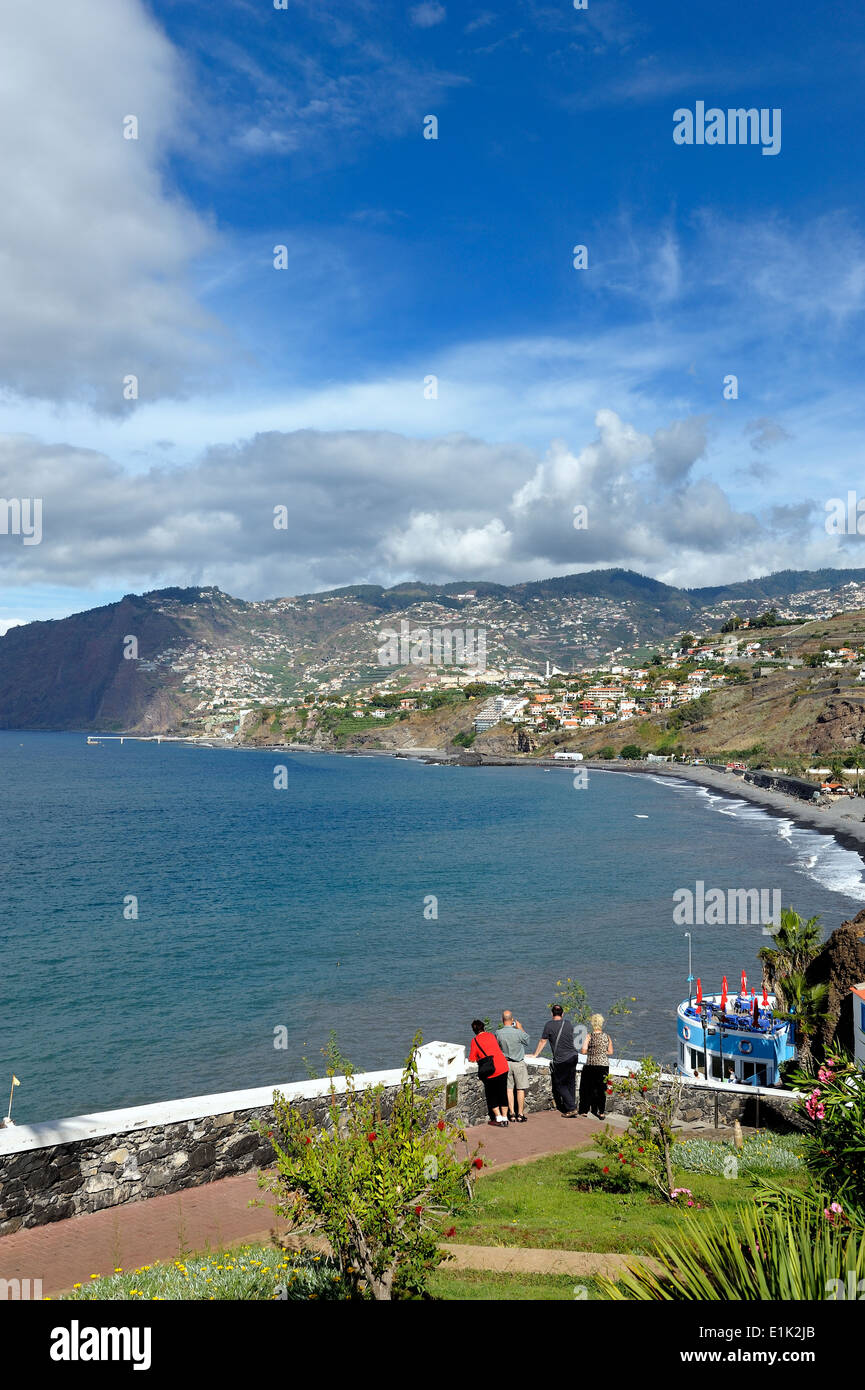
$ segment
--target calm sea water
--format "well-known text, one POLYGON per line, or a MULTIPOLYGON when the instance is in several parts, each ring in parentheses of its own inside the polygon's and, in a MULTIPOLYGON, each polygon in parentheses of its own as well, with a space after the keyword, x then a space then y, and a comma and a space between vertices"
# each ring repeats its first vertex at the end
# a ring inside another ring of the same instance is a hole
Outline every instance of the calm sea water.
MULTIPOLYGON (((535 1038, 559 978, 581 979, 594 1007, 606 1013, 613 998, 627 996, 632 1014, 609 1025, 623 1055, 674 1055, 674 1010, 686 991, 687 943, 672 918, 674 891, 702 879, 707 886, 776 888, 804 914, 821 913, 828 931, 859 910, 865 898, 861 859, 826 837, 686 784, 618 774, 591 773, 587 789, 576 790, 568 770, 443 768, 401 760, 113 743, 88 748, 83 735, 0 733, 3 832, 0 847, 0 1089, 18 1074, 14 1116, 21 1123, 162 1099, 296 1080, 308 1075, 303 1058, 323 1072, 320 1049, 334 1028, 342 1049, 360 1068, 398 1065, 416 1029, 428 1040, 467 1041, 472 1018, 512 1007, 535 1038), (287 788, 274 789, 274 765, 287 766, 287 788), (138 918, 123 918, 127 894, 138 899, 138 918), (437 898, 437 920, 423 915, 428 895, 437 898)), ((693 927, 694 971, 710 989, 746 968, 757 982, 756 951, 767 941, 758 926, 693 927)))

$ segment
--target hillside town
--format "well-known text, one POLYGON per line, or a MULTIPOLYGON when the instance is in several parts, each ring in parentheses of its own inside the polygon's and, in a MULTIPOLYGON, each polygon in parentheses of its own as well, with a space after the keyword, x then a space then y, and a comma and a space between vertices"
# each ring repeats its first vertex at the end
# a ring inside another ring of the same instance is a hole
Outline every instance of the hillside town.
MULTIPOLYGON (((355 670, 336 673, 306 665, 301 690, 286 674, 285 663, 294 655, 274 633, 255 629, 248 647, 218 647, 202 643, 168 647, 139 665, 144 673, 170 672, 179 682, 186 710, 185 732, 235 738, 255 711, 277 708, 284 711, 328 710, 345 721, 389 721, 469 695, 485 697, 473 717, 474 732, 483 732, 504 721, 534 732, 575 731, 671 711, 699 700, 728 684, 780 669, 793 670, 805 663, 775 631, 769 639, 747 618, 725 623, 730 630, 701 643, 689 633, 660 646, 640 662, 620 644, 590 669, 566 672, 546 659, 541 670, 528 664, 438 665, 429 660, 391 666, 377 678, 359 676, 355 670)), ((824 648, 809 664, 830 669, 851 669, 865 660, 865 648, 824 648)))

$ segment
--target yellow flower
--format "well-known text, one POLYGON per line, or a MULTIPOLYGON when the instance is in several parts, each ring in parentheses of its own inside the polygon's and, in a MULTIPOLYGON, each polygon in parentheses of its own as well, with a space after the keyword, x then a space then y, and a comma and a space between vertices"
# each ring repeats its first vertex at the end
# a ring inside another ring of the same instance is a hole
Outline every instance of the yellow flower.
POLYGON ((82 1287, 81 1283, 75 1283, 73 1286, 74 1289, 79 1289, 82 1287))
POLYGON ((92 1279, 96 1279, 100 1277, 98 1274, 91 1274, 90 1277, 92 1279))
POLYGON ((114 1272, 116 1273, 120 1273, 122 1272, 122 1268, 115 1268, 114 1272))

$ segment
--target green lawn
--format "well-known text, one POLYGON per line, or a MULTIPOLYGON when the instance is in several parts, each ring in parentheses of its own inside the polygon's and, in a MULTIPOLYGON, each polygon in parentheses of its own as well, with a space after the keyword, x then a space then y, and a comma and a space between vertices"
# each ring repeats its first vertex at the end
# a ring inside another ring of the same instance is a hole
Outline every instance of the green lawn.
POLYGON ((518 1274, 465 1270, 450 1272, 442 1268, 433 1273, 428 1290, 434 1298, 446 1301, 556 1301, 596 1300, 600 1297, 593 1280, 579 1279, 572 1275, 544 1275, 518 1274))
MULTIPOLYGON (((462 1214, 453 1218, 455 1244, 648 1254, 657 1238, 692 1229, 709 1211, 726 1212, 751 1200, 755 1189, 749 1177, 724 1178, 715 1172, 675 1170, 675 1183, 693 1192, 694 1208, 673 1206, 645 1182, 636 1181, 630 1191, 585 1190, 586 1180, 598 1181, 601 1164, 588 1156, 583 1148, 491 1173, 475 1185, 475 1199, 462 1214)), ((290 1255, 273 1246, 259 1245, 187 1256, 129 1271, 99 1271, 100 1277, 83 1275, 80 1285, 67 1296, 75 1300, 343 1300, 352 1294, 329 1259, 311 1255, 290 1255)), ((599 1297, 594 1281, 567 1275, 512 1274, 468 1270, 450 1271, 446 1266, 434 1271, 429 1294, 443 1300, 589 1300, 599 1297)), ((764 1136, 745 1152, 742 1163, 751 1162, 759 1172, 769 1164, 775 1180, 796 1189, 808 1185, 805 1171, 783 1172, 797 1146, 764 1136)), ((682 1147, 683 1162, 711 1170, 722 1162, 730 1146, 699 1140, 682 1147)))
MULTIPOLYGON (((604 1252, 647 1253, 660 1235, 676 1233, 702 1217, 702 1211, 670 1205, 646 1183, 638 1183, 633 1191, 621 1194, 579 1190, 580 1174, 597 1174, 598 1164, 575 1150, 488 1175, 475 1186, 475 1199, 467 1211, 454 1220, 456 1244, 502 1245, 604 1252)), ((730 1209, 751 1199, 754 1189, 748 1178, 733 1179, 675 1170, 676 1186, 691 1189, 696 1203, 705 1203, 714 1210, 730 1209)), ((782 1180, 791 1185, 805 1185, 805 1176, 789 1175, 782 1180)))

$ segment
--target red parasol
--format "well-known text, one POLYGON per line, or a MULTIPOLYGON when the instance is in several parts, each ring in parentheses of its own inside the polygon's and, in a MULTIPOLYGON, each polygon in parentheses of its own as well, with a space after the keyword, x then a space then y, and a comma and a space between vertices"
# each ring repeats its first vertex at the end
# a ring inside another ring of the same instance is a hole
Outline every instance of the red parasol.
POLYGON ((746 972, 744 968, 741 975, 741 991, 743 995, 747 993, 747 987, 746 972))
POLYGON ((699 1011, 702 1003, 702 989, 701 980, 699 977, 696 982, 697 987, 696 994, 696 1006, 699 1011))
POLYGON ((727 1002, 728 985, 726 976, 724 976, 722 980, 722 987, 720 1008, 722 1012, 726 1012, 727 1002))

